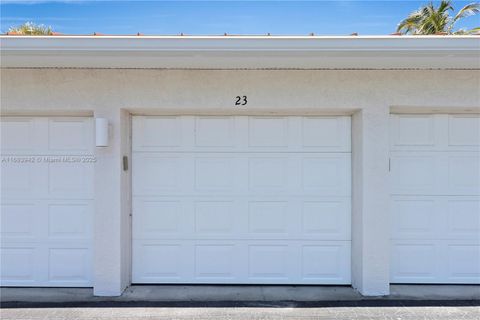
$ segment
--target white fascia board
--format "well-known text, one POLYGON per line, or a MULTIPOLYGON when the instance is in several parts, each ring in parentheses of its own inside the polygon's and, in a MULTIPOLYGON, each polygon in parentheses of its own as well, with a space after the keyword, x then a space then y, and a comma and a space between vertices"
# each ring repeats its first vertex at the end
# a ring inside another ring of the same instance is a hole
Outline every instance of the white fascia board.
POLYGON ((1 65, 6 68, 25 67, 125 68, 151 68, 226 69, 296 68, 301 69, 388 69, 392 68, 439 69, 480 69, 480 36, 349 36, 341 37, 299 36, 295 37, 265 36, 97 36, 2 36, 0 39, 2 60, 1 65))

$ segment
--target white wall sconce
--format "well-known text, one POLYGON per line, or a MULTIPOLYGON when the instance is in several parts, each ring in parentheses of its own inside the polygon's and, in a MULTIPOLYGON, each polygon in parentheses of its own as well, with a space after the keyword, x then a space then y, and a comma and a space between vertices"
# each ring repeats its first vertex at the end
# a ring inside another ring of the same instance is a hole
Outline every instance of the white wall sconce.
POLYGON ((109 141, 109 128, 108 119, 104 118, 95 118, 95 141, 96 147, 108 147, 109 141))

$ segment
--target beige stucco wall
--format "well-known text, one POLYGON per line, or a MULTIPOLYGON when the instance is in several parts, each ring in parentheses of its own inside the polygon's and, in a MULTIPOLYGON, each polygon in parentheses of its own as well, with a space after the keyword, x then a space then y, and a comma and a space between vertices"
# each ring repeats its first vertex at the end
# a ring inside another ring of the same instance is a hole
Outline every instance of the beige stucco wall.
POLYGON ((111 140, 109 148, 96 148, 97 160, 95 171, 95 293, 99 295, 119 295, 129 282, 130 272, 130 172, 124 172, 121 167, 121 156, 130 154, 129 133, 129 113, 155 114, 163 112, 174 113, 254 114, 281 113, 285 114, 330 113, 352 113, 353 173, 352 244, 352 285, 365 295, 381 295, 389 293, 389 185, 388 181, 389 133, 388 119, 392 106, 395 111, 426 112, 480 112, 480 72, 476 70, 374 70, 367 71, 301 70, 179 70, 88 69, 3 69, 1 73, 1 106, 3 114, 49 115, 62 114, 91 114, 109 119, 111 126, 111 140), (233 106, 236 95, 248 95, 248 105, 244 107, 233 106))
POLYGON ((478 106, 480 98, 480 73, 476 70, 427 71, 421 70, 409 70, 387 71, 376 70, 366 71, 352 71, 320 70, 316 71, 288 70, 149 70, 81 69, 3 69, 1 79, 2 109, 79 109, 100 110, 106 108, 173 108, 177 109, 200 108, 222 108, 231 111, 235 95, 248 95, 249 101, 248 110, 260 108, 367 108, 373 106, 445 106, 449 107, 478 106))

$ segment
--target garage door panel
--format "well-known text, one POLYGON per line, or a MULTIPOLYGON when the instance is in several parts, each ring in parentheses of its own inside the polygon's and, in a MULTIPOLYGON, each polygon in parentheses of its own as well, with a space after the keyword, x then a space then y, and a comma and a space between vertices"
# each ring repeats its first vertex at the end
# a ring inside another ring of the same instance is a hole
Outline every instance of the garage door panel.
POLYGON ((459 114, 443 115, 391 115, 391 182, 391 282, 399 283, 480 283, 480 197, 480 160, 479 147, 480 119, 478 115, 459 114))
POLYGON ((435 115, 392 115, 390 119, 391 148, 392 150, 411 149, 415 150, 422 149, 434 149, 438 142, 436 139, 435 115))
POLYGON ((446 277, 453 282, 465 282, 480 283, 480 268, 478 267, 480 264, 480 243, 466 243, 459 242, 453 243, 446 244, 446 258, 448 262, 446 277))
POLYGON ((351 121, 350 117, 329 116, 317 117, 276 117, 208 116, 136 116, 132 120, 134 136, 132 138, 132 147, 133 151, 152 152, 160 151, 167 152, 213 152, 217 151, 228 152, 255 152, 260 150, 264 152, 301 152, 305 151, 314 152, 351 152, 351 137, 350 133, 351 121))
POLYGON ((292 239, 351 240, 350 223, 350 217, 351 207, 349 198, 295 198, 287 201, 281 197, 261 197, 253 198, 213 197, 209 199, 197 197, 192 199, 187 199, 180 197, 169 197, 165 199, 156 198, 134 199, 134 220, 133 225, 134 239, 191 239, 192 237, 200 239, 222 239, 226 237, 234 239, 292 239))
POLYGON ((400 114, 398 115, 391 115, 390 125, 391 129, 390 133, 391 149, 393 151, 480 151, 480 119, 478 115, 462 114, 453 114, 449 115, 445 114, 428 115, 416 114, 400 114))
POLYGON ((349 117, 182 116, 178 117, 134 117, 133 148, 133 282, 146 283, 183 283, 342 284, 350 283, 350 242, 351 188, 350 121, 349 117))
POLYGON ((290 253, 289 246, 285 244, 281 244, 277 243, 273 244, 268 244, 256 244, 248 246, 248 269, 249 271, 248 278, 254 281, 264 282, 275 281, 283 282, 288 280, 289 275, 298 274, 298 272, 294 272, 294 270, 289 270, 289 268, 294 268, 296 265, 288 263, 289 259, 296 260, 299 258, 295 253, 290 253))
POLYGON ((133 210, 135 213, 135 218, 132 226, 134 235, 137 235, 141 238, 155 237, 156 234, 172 234, 178 237, 182 232, 186 232, 185 227, 185 222, 188 222, 187 211, 183 208, 181 198, 176 201, 168 199, 150 199, 146 200, 135 200, 133 204, 133 210))
POLYGON ((240 276, 239 262, 240 262, 237 255, 239 246, 235 244, 203 244, 194 246, 195 253, 194 268, 194 278, 200 280, 207 281, 211 280, 216 281, 224 281, 229 282, 240 276))
POLYGON ((286 148, 288 145, 289 132, 288 119, 287 117, 249 117, 248 144, 249 147, 281 147, 286 148))
POLYGON ((233 157, 225 157, 218 155, 213 155, 208 157, 199 157, 194 159, 194 171, 195 173, 193 182, 195 191, 205 192, 214 191, 219 191, 229 193, 235 192, 238 188, 234 188, 240 184, 236 179, 235 174, 239 165, 235 163, 236 159, 233 157))
POLYGON ((476 240, 480 239, 480 198, 475 196, 394 196, 391 200, 391 231, 392 239, 441 239, 445 240, 468 239, 476 240))
MULTIPOLYGON (((314 237, 320 239, 351 240, 351 201, 348 197, 347 199, 330 199, 321 201, 320 199, 316 199, 306 200, 302 202, 301 228, 301 235, 304 237, 314 237)), ((294 208, 294 212, 298 212, 298 208, 294 208)))
POLYGON ((188 178, 188 173, 193 175, 194 171, 189 159, 183 155, 139 154, 133 154, 133 170, 138 178, 133 180, 133 191, 134 195, 146 195, 167 194, 171 194, 188 192, 191 187, 191 178, 188 178))
MULTIPOLYGON (((41 189, 42 185, 37 183, 43 180, 42 176, 45 169, 45 164, 39 163, 35 163, 34 157, 23 158, 28 162, 2 162, 2 178, 1 182, 2 186, 1 191, 2 199, 13 198, 39 198, 45 192, 41 189)), ((5 160, 5 157, 10 158, 7 156, 3 156, 5 160)))
POLYGON ((93 203, 89 201, 78 202, 64 202, 59 201, 55 202, 51 202, 47 205, 48 237, 51 239, 62 239, 62 241, 66 241, 67 239, 90 240, 93 236, 93 231, 91 227, 93 224, 93 211, 94 213, 93 203))
POLYGON ((236 145, 235 118, 231 117, 195 117, 195 147, 219 147, 232 148, 236 145))
POLYGON ((480 195, 480 156, 478 152, 416 152, 392 152, 391 156, 392 194, 399 195, 480 195))
POLYGON ((423 241, 410 241, 392 240, 391 261, 391 282, 396 283, 431 283, 436 281, 439 277, 439 254, 440 249, 436 242, 427 240, 423 241))
POLYGON ((186 136, 183 131, 184 126, 182 122, 186 119, 184 117, 172 116, 155 117, 155 116, 146 117, 137 116, 132 118, 132 130, 136 133, 132 137, 132 150, 154 151, 157 149, 165 150, 171 149, 175 150, 186 144, 183 140, 186 136))
POLYGON ((94 151, 93 146, 93 131, 94 133, 93 122, 89 119, 76 117, 64 118, 57 117, 48 119, 48 151, 52 154, 93 154, 94 151))
POLYGON ((350 265, 351 262, 350 251, 346 242, 341 242, 322 245, 305 245, 302 249, 302 279, 307 280, 329 283, 350 283, 350 277, 349 270, 344 267, 346 265, 350 265))
POLYGON ((22 117, 2 117, 1 135, 2 155, 8 155, 12 154, 19 155, 34 155, 38 154, 40 150, 44 150, 46 146, 44 137, 45 133, 42 127, 45 123, 40 118, 22 117))
POLYGON ((25 152, 33 153, 35 148, 34 131, 34 122, 32 118, 11 118, 6 120, 2 121, 1 132, 2 140, 1 138, 2 148, 2 152, 9 153, 24 151, 25 152))
POLYGON ((468 115, 449 115, 448 134, 448 147, 455 149, 478 149, 480 146, 480 117, 476 116, 468 115))
POLYGON ((151 283, 159 282, 170 283, 181 282, 192 278, 190 269, 193 264, 193 247, 178 241, 164 241, 160 242, 150 241, 133 241, 133 248, 132 282, 151 283))
POLYGON ((94 170, 93 163, 83 163, 76 160, 72 162, 64 161, 64 157, 56 158, 49 158, 55 161, 50 163, 42 156, 5 156, 8 162, 2 162, 2 199, 37 199, 58 198, 87 199, 93 198, 93 178, 94 170))
POLYGON ((249 163, 248 164, 249 190, 255 192, 266 192, 287 191, 290 186, 288 179, 289 177, 288 173, 293 170, 292 166, 288 163, 288 158, 281 156, 279 157, 261 157, 248 159, 249 163))
POLYGON ((339 153, 321 154, 316 155, 292 153, 252 153, 248 154, 214 153, 199 154, 195 153, 136 153, 133 157, 135 173, 139 179, 134 179, 134 195, 144 196, 165 195, 184 195, 203 194, 207 195, 213 192, 217 194, 255 195, 262 194, 266 195, 281 194, 294 195, 343 196, 350 196, 351 192, 350 171, 350 154, 339 153))
POLYGON ((429 197, 397 197, 392 198, 390 208, 392 220, 391 223, 391 231, 392 239, 434 239, 443 235, 445 230, 445 214, 441 211, 442 207, 442 203, 436 199, 429 197))
POLYGON ((303 191, 309 194, 336 195, 340 195, 349 196, 351 193, 351 168, 350 163, 351 161, 349 155, 342 154, 334 155, 331 154, 327 156, 305 156, 302 160, 302 187, 303 191))
POLYGON ((35 263, 39 260, 36 257, 36 249, 32 246, 10 246, 6 243, 2 243, 1 254, 2 267, 0 271, 1 277, 1 286, 16 285, 23 285, 30 286, 35 285, 37 276, 34 269, 35 263))
POLYGON ((93 202, 90 200, 21 200, 18 199, 14 200, 4 200, 1 206, 2 221, 1 236, 2 241, 32 241, 33 238, 37 241, 48 241, 49 238, 60 239, 63 241, 70 239, 87 240, 92 238, 92 231, 91 226, 93 222, 93 202))
POLYGON ((480 284, 480 272, 478 266, 480 262, 480 241, 464 241, 426 240, 422 241, 414 240, 392 241, 392 258, 391 283, 463 283, 480 284))
POLYGON ((240 201, 213 199, 209 201, 204 200, 202 201, 196 201, 193 203, 194 219, 194 234, 207 237, 212 236, 222 236, 235 234, 240 232, 241 221, 236 215, 238 208, 245 207, 240 201))
POLYGON ((448 155, 448 167, 447 190, 448 194, 475 195, 480 195, 480 158, 478 153, 469 154, 463 153, 456 153, 456 155, 448 155))
POLYGON ((63 163, 48 163, 48 175, 46 184, 47 188, 42 188, 42 190, 48 190, 47 197, 52 198, 88 199, 93 198, 93 182, 94 168, 92 163, 80 163, 76 162, 70 163, 67 162, 63 163))
POLYGON ((1 237, 2 241, 9 238, 16 239, 21 239, 27 241, 32 241, 34 238, 39 236, 38 231, 35 227, 39 222, 35 212, 37 208, 34 202, 6 202, 2 201, 1 208, 1 237))
POLYGON ((346 284, 350 283, 350 271, 344 266, 350 264, 350 243, 346 241, 298 242, 264 241, 188 240, 181 241, 149 241, 142 243, 134 243, 134 263, 144 263, 146 267, 140 268, 134 266, 132 283, 234 283, 255 284, 298 283, 313 284, 317 283, 346 284))
POLYGON ((285 237, 293 226, 289 218, 293 218, 289 213, 289 203, 286 201, 250 201, 248 211, 248 233, 253 236, 263 236, 271 234, 271 235, 275 234, 278 236, 285 237))
POLYGON ((350 117, 302 117, 302 146, 308 150, 318 148, 326 151, 329 150, 333 152, 338 151, 343 151, 347 152, 351 151, 351 134, 350 136, 351 121, 350 117))
POLYGON ((2 117, 2 191, 1 212, 2 216, 1 233, 2 252, 1 285, 10 286, 92 286, 92 273, 93 179, 93 122, 91 118, 77 117, 2 117))
POLYGON ((480 198, 470 198, 462 199, 454 198, 447 201, 448 203, 443 207, 447 211, 446 215, 447 237, 454 239, 480 239, 480 198))
POLYGON ((2 254, 1 286, 46 286, 55 287, 78 286, 91 286, 92 248, 90 243, 84 244, 66 242, 62 244, 54 243, 40 243, 36 242, 14 243, 3 241, 1 250, 2 254))
POLYGON ((93 123, 90 118, 76 117, 3 117, 2 122, 2 155, 15 155, 19 156, 24 155, 77 155, 92 154, 94 150, 93 147, 93 123))
POLYGON ((91 240, 63 240, 60 242, 54 239, 38 241, 37 239, 28 241, 24 239, 20 241, 2 240, 2 255, 1 286, 40 286, 59 287, 78 286, 80 287, 93 285, 91 277, 93 261, 91 240))
POLYGON ((72 247, 59 247, 49 248, 48 253, 48 264, 49 268, 48 279, 49 284, 62 286, 67 284, 72 285, 78 284, 79 285, 88 285, 90 282, 90 276, 91 272, 90 268, 92 264, 91 259, 91 250, 87 247, 72 247))
POLYGON ((401 154, 393 153, 390 160, 392 180, 392 194, 401 195, 416 194, 420 195, 437 194, 442 194, 442 192, 445 187, 441 175, 436 174, 441 171, 441 164, 436 158, 434 154, 401 154))

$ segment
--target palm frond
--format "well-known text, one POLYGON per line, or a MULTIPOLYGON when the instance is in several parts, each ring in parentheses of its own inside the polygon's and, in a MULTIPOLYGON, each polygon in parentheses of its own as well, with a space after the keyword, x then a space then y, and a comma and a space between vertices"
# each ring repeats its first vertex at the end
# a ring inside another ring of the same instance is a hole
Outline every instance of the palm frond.
POLYGON ((480 34, 480 27, 476 27, 466 31, 466 34, 480 34))
POLYGON ((8 32, 11 33, 19 34, 24 35, 51 35, 52 31, 51 27, 48 27, 44 25, 38 25, 31 22, 27 22, 19 26, 14 27, 10 27, 8 32))
POLYGON ((453 9, 451 2, 451 1, 442 0, 437 10, 437 11, 441 13, 447 13, 448 15, 448 11, 453 9))
POLYGON ((436 8, 432 2, 427 4, 409 14, 409 16, 400 22, 397 27, 397 32, 401 32, 407 34, 427 35, 439 33, 460 34, 465 34, 466 30, 459 30, 456 32, 452 32, 455 22, 459 19, 476 14, 480 12, 480 3, 473 3, 466 6, 459 11, 456 16, 452 18, 451 13, 454 9, 450 0, 442 0, 436 8))
POLYGON ((410 33, 415 33, 416 30, 421 21, 424 14, 421 8, 418 10, 413 12, 406 18, 399 23, 397 27, 397 32, 403 32, 407 34, 410 33))
POLYGON ((470 16, 478 14, 480 11, 480 3, 472 3, 465 6, 457 13, 453 19, 453 22, 455 22, 460 19, 470 16))

